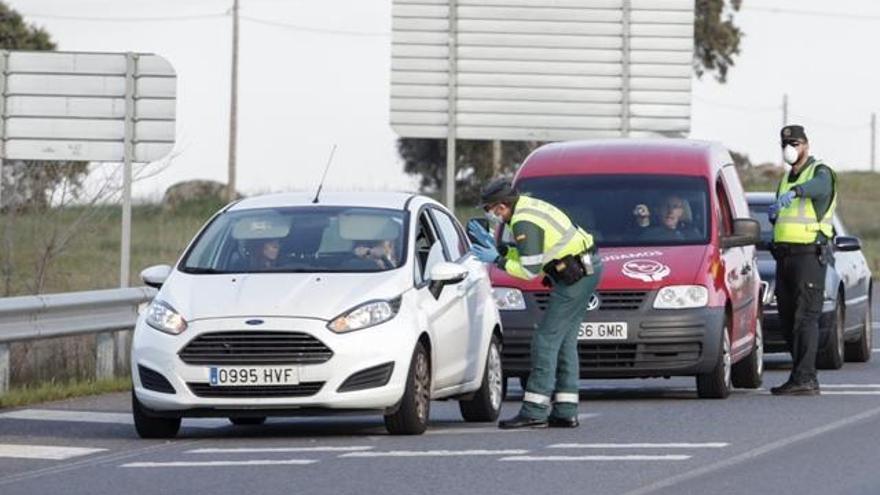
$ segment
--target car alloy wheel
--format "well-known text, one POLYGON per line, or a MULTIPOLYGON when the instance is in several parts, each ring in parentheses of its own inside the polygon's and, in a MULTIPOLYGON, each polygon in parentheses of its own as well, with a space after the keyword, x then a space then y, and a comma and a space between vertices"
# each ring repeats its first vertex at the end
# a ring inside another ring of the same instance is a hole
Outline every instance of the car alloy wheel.
POLYGON ((417 353, 416 358, 414 380, 416 414, 420 422, 426 422, 429 410, 430 396, 430 379, 428 361, 425 353, 417 353))

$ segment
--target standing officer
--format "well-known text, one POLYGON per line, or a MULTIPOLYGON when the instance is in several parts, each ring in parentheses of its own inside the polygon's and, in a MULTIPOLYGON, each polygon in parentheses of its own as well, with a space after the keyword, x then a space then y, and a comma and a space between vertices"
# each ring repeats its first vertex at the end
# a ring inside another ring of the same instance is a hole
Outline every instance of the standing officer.
POLYGON ((774 223, 774 242, 773 253, 776 260, 776 296, 783 334, 791 350, 793 365, 790 377, 784 384, 770 389, 774 395, 816 395, 820 393, 815 364, 818 344, 818 326, 823 303, 826 268, 829 262, 833 262, 828 244, 833 236, 832 217, 837 203, 836 176, 832 169, 809 154, 809 142, 802 126, 791 125, 783 128, 781 134, 784 158, 791 168, 783 177, 777 190, 777 200, 769 209, 770 218, 774 223))
POLYGON ((545 274, 545 282, 552 284, 549 306, 533 335, 531 345, 531 368, 520 412, 513 418, 499 422, 499 427, 505 429, 529 427, 578 427, 579 379, 578 332, 589 301, 597 285, 601 272, 601 265, 592 236, 574 224, 567 215, 549 203, 519 194, 508 179, 495 179, 480 194, 484 210, 498 220, 509 224, 516 242, 515 246, 503 247, 500 253, 491 234, 476 223, 469 224, 470 233, 479 241, 471 250, 480 261, 495 263, 501 269, 518 278, 530 280, 545 274))

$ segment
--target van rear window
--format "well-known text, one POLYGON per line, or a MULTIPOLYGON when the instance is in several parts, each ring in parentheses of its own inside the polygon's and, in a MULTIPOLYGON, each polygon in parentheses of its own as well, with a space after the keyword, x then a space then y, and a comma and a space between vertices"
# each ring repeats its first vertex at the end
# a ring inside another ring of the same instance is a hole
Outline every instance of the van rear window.
POLYGON ((549 202, 562 209, 577 223, 591 233, 599 246, 658 246, 707 244, 709 240, 709 199, 707 181, 700 177, 657 175, 572 175, 568 176, 536 177, 522 179, 517 185, 521 192, 549 202))

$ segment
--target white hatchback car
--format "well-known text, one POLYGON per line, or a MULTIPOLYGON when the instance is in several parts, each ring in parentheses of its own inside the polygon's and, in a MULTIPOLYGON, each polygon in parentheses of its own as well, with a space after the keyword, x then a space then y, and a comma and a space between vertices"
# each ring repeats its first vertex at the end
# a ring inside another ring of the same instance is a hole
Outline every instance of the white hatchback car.
POLYGON ((137 322, 132 347, 133 413, 138 435, 151 438, 172 437, 178 432, 182 417, 226 416, 235 424, 261 424, 267 416, 300 415, 352 410, 383 413, 387 429, 394 434, 420 434, 426 429, 431 399, 457 399, 465 421, 495 421, 502 402, 501 333, 500 321, 485 266, 468 253, 469 243, 460 224, 442 205, 426 197, 400 193, 324 194, 317 204, 309 194, 281 194, 250 198, 225 207, 206 224, 174 268, 164 265, 147 268, 141 275, 145 282, 161 290, 137 322))

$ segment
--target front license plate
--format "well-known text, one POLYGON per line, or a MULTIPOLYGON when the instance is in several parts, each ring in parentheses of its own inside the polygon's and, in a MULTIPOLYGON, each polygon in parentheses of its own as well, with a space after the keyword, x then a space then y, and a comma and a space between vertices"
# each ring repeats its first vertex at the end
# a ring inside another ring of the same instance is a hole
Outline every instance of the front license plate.
POLYGON ((300 380, 298 368, 289 366, 247 366, 243 367, 209 367, 209 381, 211 386, 250 386, 297 385, 300 380))
POLYGON ((627 322, 582 322, 579 329, 578 340, 627 340, 628 326, 627 322))

